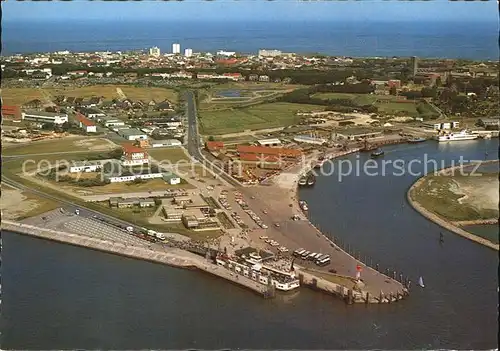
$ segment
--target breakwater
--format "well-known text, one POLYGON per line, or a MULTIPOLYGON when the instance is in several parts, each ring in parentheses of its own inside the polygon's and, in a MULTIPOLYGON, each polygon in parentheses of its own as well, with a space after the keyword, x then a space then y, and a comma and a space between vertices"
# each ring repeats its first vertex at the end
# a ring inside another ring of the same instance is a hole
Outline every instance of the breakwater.
MULTIPOLYGON (((495 250, 499 251, 499 245, 492 242, 477 235, 471 233, 459 227, 459 225, 467 225, 462 222, 458 224, 447 220, 428 210, 416 200, 413 196, 414 191, 420 187, 425 182, 427 174, 417 180, 407 191, 407 200, 412 207, 423 216, 444 228, 456 234, 495 250)), ((475 166, 473 164, 456 166, 443 169, 438 172, 439 175, 452 175, 456 169, 475 166)), ((498 162, 498 160, 483 162, 483 164, 498 162)))
POLYGON ((4 230, 71 245, 123 256, 168 265, 174 267, 189 269, 196 269, 224 279, 249 289, 263 296, 268 296, 268 287, 242 276, 238 278, 235 274, 225 269, 221 268, 207 259, 184 250, 173 248, 167 248, 161 249, 140 247, 133 245, 124 243, 84 236, 76 234, 52 230, 5 220, 1 223, 2 230, 4 230))

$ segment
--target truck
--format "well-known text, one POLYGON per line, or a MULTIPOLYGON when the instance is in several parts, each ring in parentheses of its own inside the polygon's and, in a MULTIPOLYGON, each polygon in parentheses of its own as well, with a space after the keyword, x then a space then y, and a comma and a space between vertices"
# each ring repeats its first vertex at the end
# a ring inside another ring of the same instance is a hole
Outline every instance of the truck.
POLYGON ((163 233, 156 233, 156 237, 161 240, 165 240, 165 237, 163 233))
POLYGON ((75 210, 75 215, 79 215, 80 214, 80 210, 78 209, 75 210))

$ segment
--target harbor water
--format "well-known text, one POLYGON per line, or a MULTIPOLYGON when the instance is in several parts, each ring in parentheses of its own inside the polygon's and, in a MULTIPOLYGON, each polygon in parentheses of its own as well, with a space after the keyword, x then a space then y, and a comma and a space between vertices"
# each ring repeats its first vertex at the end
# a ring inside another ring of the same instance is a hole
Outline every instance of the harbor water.
MULTIPOLYGON (((329 176, 317 175, 315 187, 300 189, 300 198, 307 201, 311 220, 323 230, 351 245, 369 260, 402 273, 413 281, 410 298, 396 304, 348 306, 334 297, 304 289, 268 301, 243 289, 206 275, 3 232, 2 273, 2 349, 34 349, 101 348, 105 349, 170 348, 227 348, 392 349, 445 348, 482 349, 497 347, 498 253, 445 230, 421 216, 406 202, 406 191, 418 177, 412 175, 394 176, 350 175, 339 181, 335 173, 329 176), (419 276, 424 277, 425 289, 416 285, 419 276), (439 243, 439 232, 444 233, 444 243, 439 243)), ((435 142, 384 147, 385 155, 374 162, 390 159, 414 160, 422 158, 424 154, 448 164, 460 157, 473 160, 497 157, 498 139, 441 145, 435 142)), ((345 157, 352 160, 370 158, 367 153, 345 157)))

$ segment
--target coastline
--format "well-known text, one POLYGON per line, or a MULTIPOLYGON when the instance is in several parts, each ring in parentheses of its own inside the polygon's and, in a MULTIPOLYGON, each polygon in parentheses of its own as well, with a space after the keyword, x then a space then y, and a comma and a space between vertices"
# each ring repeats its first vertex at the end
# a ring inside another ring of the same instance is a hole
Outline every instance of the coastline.
MULTIPOLYGON (((484 220, 452 222, 428 210, 416 200, 412 196, 414 190, 418 189, 426 179, 427 175, 423 175, 415 182, 411 185, 407 192, 407 201, 414 209, 429 220, 452 232, 470 240, 495 250, 499 251, 499 245, 479 236, 469 232, 459 227, 460 225, 477 224, 481 224, 484 222, 487 224, 494 224, 492 219, 484 220)), ((468 167, 473 165, 463 165, 445 168, 438 171, 438 174, 442 175, 462 167, 468 167)), ((498 160, 481 162, 485 164, 498 162, 498 160)), ((496 223, 498 223, 497 219, 496 223)))

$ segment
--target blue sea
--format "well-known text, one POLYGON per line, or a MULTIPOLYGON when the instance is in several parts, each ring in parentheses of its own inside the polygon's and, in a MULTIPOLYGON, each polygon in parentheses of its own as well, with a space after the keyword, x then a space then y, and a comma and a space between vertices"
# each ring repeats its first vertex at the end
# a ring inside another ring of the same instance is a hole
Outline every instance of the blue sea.
POLYGON ((119 51, 145 49, 156 45, 164 52, 170 52, 172 43, 177 42, 181 44, 181 48, 192 48, 194 52, 224 50, 252 53, 264 48, 281 50, 285 52, 310 53, 321 53, 338 56, 365 57, 414 56, 432 58, 456 58, 490 60, 498 60, 499 55, 498 44, 498 23, 490 22, 386 22, 290 21, 286 22, 266 21, 237 22, 163 21, 76 21, 70 19, 66 21, 50 22, 12 22, 4 21, 2 28, 3 42, 2 55, 64 50, 77 51, 119 51))

